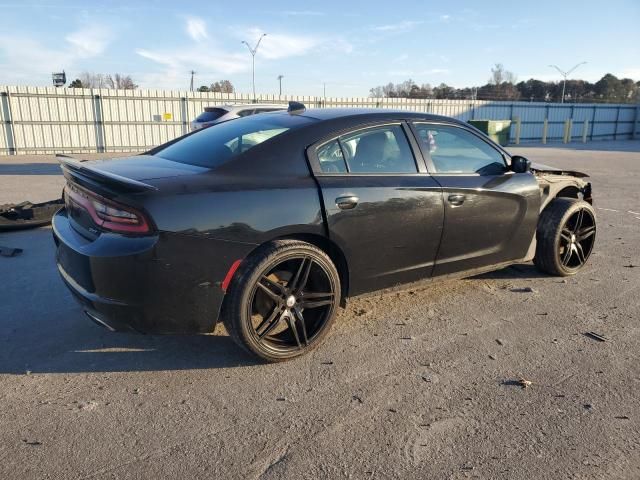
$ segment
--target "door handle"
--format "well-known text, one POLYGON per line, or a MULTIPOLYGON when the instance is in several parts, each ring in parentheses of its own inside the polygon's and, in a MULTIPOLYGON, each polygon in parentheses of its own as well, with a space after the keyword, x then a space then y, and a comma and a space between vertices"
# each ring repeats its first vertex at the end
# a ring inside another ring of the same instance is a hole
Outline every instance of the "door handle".
POLYGON ((344 210, 352 209, 356 207, 358 203, 359 199, 357 196, 343 196, 336 198, 335 202, 338 208, 344 210))
POLYGON ((459 194, 450 194, 448 198, 449 203, 455 206, 459 206, 463 204, 465 200, 465 195, 459 194))

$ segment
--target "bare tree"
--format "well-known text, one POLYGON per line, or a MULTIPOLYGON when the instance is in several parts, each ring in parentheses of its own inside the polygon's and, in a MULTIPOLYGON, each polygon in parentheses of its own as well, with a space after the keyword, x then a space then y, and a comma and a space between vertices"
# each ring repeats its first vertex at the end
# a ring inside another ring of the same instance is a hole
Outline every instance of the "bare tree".
POLYGON ((119 89, 132 90, 138 87, 133 81, 130 75, 125 75, 117 73, 113 75, 106 75, 106 81, 107 87, 113 89, 119 89))
POLYGON ((490 78, 488 83, 495 85, 500 85, 504 83, 515 84, 517 81, 517 76, 513 72, 509 71, 504 68, 503 64, 497 63, 494 68, 490 69, 492 74, 490 78))
POLYGON ((122 89, 136 89, 138 86, 133 81, 130 75, 125 75, 117 73, 112 76, 111 74, 106 75, 87 72, 83 72, 80 76, 79 80, 81 85, 85 88, 99 88, 122 89))
POLYGON ((378 86, 370 89, 369 97, 374 98, 381 98, 385 96, 382 86, 378 86))
POLYGON ((216 82, 211 85, 210 90, 211 92, 226 93, 233 93, 235 90, 233 84, 228 80, 222 80, 216 82))
POLYGON ((98 74, 87 72, 83 72, 80 76, 80 81, 84 88, 107 88, 105 78, 103 74, 98 74))

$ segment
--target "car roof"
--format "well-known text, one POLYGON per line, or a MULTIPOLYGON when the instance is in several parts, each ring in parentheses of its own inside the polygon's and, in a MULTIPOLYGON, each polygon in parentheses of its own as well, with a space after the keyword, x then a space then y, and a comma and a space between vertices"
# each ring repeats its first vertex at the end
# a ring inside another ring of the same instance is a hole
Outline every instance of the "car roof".
POLYGON ((281 115, 288 114, 294 114, 321 121, 344 119, 354 120, 354 123, 383 120, 413 119, 417 120, 438 121, 445 121, 463 124, 464 122, 451 117, 436 115, 425 112, 418 112, 409 110, 395 109, 369 108, 310 108, 299 113, 279 112, 273 112, 272 115, 277 114, 281 115))
POLYGON ((287 106, 282 104, 268 104, 262 103, 260 104, 225 104, 213 105, 204 107, 203 111, 212 111, 216 109, 221 109, 230 112, 243 109, 254 108, 275 108, 285 110, 287 109, 287 106))

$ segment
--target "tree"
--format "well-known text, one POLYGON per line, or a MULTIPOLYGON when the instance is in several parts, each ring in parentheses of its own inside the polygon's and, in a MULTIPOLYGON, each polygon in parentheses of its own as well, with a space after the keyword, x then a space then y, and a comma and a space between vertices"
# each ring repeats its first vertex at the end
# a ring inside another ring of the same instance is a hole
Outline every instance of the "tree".
POLYGON ((211 91, 209 87, 205 85, 201 86, 196 90, 199 92, 209 92, 211 91))
POLYGON ((216 82, 211 85, 210 90, 211 92, 224 93, 234 93, 235 90, 233 84, 228 80, 222 80, 216 82))
POLYGON ((69 88, 85 88, 85 87, 80 79, 75 79, 69 84, 69 88))
POLYGON ((80 80, 82 84, 85 88, 106 88, 105 78, 103 74, 99 74, 84 72, 80 76, 80 80))
POLYGON ((132 90, 138 87, 133 81, 130 75, 126 75, 115 73, 113 76, 109 75, 106 76, 106 80, 107 88, 116 89, 132 90))
POLYGON ((79 81, 84 88, 99 88, 122 89, 136 89, 138 86, 133 81, 130 75, 125 75, 117 73, 113 75, 107 74, 108 75, 85 72, 80 75, 79 81))
POLYGON ((542 102, 549 101, 553 86, 543 81, 532 79, 530 79, 525 82, 522 81, 515 85, 522 99, 526 100, 542 102))
POLYGON ((455 89, 445 84, 446 83, 442 83, 438 86, 433 88, 433 93, 436 99, 446 99, 452 97, 455 89))
POLYGON ((369 97, 374 98, 380 98, 384 97, 384 93, 383 88, 382 86, 378 86, 370 89, 369 97))

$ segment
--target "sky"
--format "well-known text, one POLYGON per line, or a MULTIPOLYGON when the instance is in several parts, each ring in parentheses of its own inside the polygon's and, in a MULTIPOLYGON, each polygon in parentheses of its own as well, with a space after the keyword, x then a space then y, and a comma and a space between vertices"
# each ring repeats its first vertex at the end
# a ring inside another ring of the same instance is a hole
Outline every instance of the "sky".
POLYGON ((405 0, 399 3, 378 0, 360 1, 228 1, 208 0, 203 2, 70 0, 0 0, 0 85, 51 85, 51 72, 65 70, 69 81, 84 72, 129 74, 141 88, 188 90, 191 70, 195 70, 196 87, 229 78, 239 92, 251 93, 251 56, 243 40, 253 46, 262 33, 266 34, 255 56, 256 93, 278 94, 278 75, 283 75, 283 94, 314 95, 341 96, 367 96, 371 87, 410 79, 419 84, 437 85, 443 82, 456 87, 486 84, 493 64, 501 63, 520 80, 535 78, 554 82, 561 76, 547 65, 555 64, 564 70, 586 60, 571 77, 595 81, 607 73, 640 81, 640 0, 502 2, 405 0))

